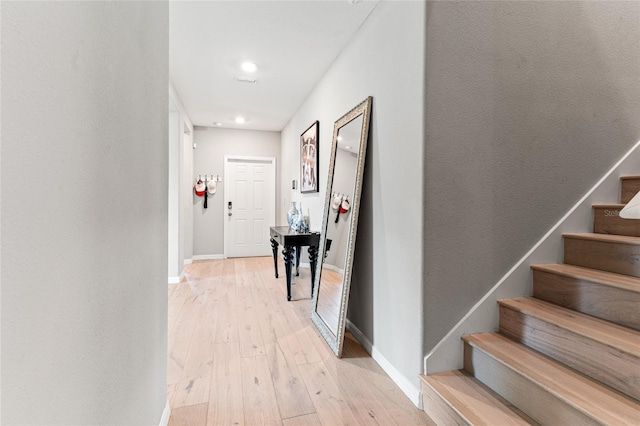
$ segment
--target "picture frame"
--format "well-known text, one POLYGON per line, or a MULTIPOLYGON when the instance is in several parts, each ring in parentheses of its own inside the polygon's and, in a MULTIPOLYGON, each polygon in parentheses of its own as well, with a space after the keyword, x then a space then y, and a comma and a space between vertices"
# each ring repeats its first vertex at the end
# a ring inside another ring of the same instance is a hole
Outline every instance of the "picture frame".
POLYGON ((315 121, 312 125, 307 128, 300 136, 300 193, 315 193, 319 192, 319 167, 318 163, 319 151, 319 121, 315 121))

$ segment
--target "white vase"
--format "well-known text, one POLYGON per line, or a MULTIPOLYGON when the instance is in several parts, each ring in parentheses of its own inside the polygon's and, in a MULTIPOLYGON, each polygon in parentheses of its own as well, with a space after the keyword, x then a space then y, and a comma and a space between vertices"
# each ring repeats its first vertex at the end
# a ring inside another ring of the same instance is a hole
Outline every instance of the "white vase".
POLYGON ((290 227, 292 227, 294 224, 297 218, 298 214, 298 210, 296 206, 296 202, 292 202, 291 205, 292 203, 291 209, 288 211, 287 216, 287 220, 290 227))

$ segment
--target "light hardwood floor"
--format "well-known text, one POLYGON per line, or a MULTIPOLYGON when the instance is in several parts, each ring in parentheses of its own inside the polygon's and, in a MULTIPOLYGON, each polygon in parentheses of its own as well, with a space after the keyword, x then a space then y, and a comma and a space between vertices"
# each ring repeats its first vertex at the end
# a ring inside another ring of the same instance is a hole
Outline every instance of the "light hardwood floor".
POLYGON ((292 301, 287 303, 284 273, 275 280, 272 257, 201 261, 185 267, 185 280, 179 284, 169 286, 168 349, 168 398, 172 411, 169 425, 342 425, 411 425, 434 424, 425 413, 416 408, 353 337, 348 333, 342 360, 335 357, 310 321, 310 296, 309 269, 302 269, 292 292, 292 301))

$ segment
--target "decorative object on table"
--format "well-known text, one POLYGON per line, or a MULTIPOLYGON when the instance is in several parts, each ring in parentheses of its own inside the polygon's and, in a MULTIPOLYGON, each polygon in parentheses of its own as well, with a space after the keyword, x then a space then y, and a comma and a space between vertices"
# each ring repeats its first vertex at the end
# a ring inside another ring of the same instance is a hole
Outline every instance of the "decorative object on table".
POLYGON ((300 206, 298 208, 297 214, 293 223, 291 226, 291 229, 296 232, 303 233, 305 233, 309 231, 308 225, 302 212, 301 204, 300 202, 300 206))
POLYGON ((319 179, 318 156, 319 143, 319 121, 316 121, 301 134, 300 141, 301 150, 300 159, 301 163, 300 174, 300 189, 301 193, 306 193, 319 192, 319 187, 318 183, 319 179))
POLYGON ((198 179, 198 180, 194 186, 194 190, 197 196, 204 196, 206 190, 206 186, 204 182, 200 179, 198 179))
POLYGON ((619 216, 624 219, 640 219, 640 192, 637 193, 625 206, 620 212, 619 216))
POLYGON ((290 227, 292 227, 295 220, 298 214, 298 211, 296 206, 296 202, 292 201, 291 205, 291 209, 288 211, 287 216, 287 220, 290 227))

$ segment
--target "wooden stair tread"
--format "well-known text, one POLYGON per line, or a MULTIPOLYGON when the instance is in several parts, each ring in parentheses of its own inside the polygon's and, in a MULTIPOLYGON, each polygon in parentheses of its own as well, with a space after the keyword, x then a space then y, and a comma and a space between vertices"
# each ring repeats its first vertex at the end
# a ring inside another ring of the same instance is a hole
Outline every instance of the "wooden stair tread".
POLYGON ((533 298, 499 299, 499 304, 554 324, 562 328, 570 330, 575 333, 640 358, 640 332, 572 310, 533 298))
POLYGON ((531 268, 537 270, 554 273, 560 275, 596 282, 600 284, 618 288, 629 291, 640 292, 640 278, 616 273, 567 264, 541 264, 537 265, 532 265, 531 268))
POLYGON ((505 366, 530 380, 548 392, 565 401, 576 409, 601 420, 606 424, 637 424, 640 418, 640 403, 558 363, 545 356, 498 333, 482 333, 462 337, 466 343, 484 352, 505 366))
POLYGON ((421 380, 428 386, 435 390, 450 407, 463 417, 466 422, 473 425, 529 425, 537 423, 531 419, 503 398, 498 395, 467 372, 463 370, 456 370, 427 376, 421 375, 421 380))
POLYGON ((624 180, 635 180, 640 179, 640 176, 623 176, 619 179, 624 180))
POLYGON ((618 243, 633 245, 640 245, 640 237, 633 237, 621 235, 608 234, 588 233, 565 233, 562 237, 569 238, 579 239, 603 242, 618 243))

